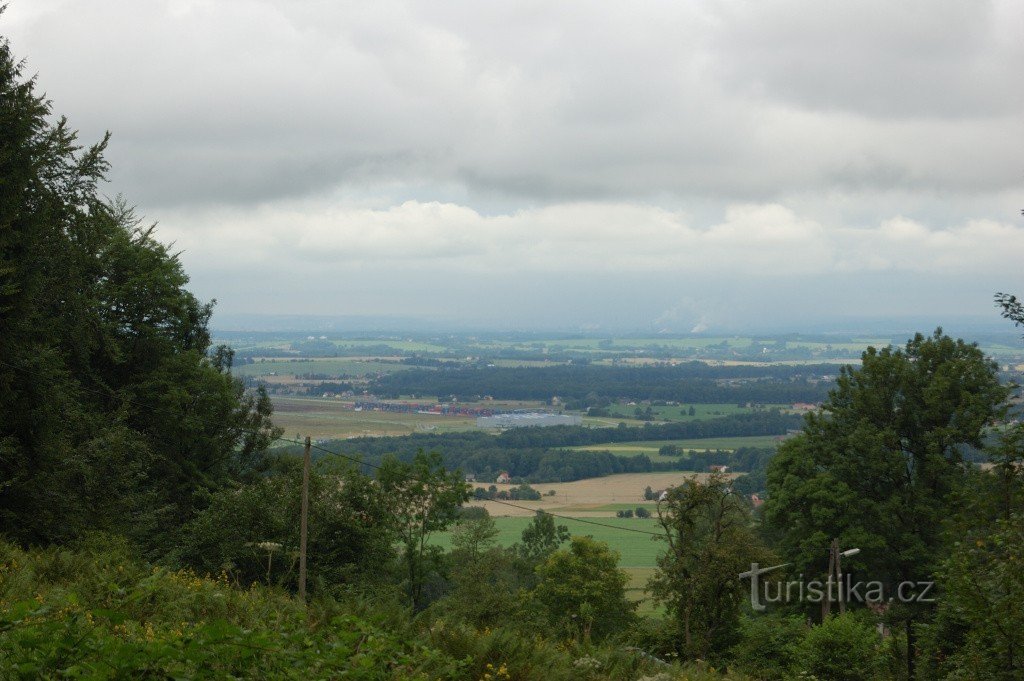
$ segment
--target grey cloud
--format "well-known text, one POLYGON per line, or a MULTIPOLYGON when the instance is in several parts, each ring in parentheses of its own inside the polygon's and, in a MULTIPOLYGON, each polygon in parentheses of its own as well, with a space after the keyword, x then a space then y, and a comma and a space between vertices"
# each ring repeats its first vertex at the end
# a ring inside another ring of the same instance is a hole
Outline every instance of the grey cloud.
POLYGON ((724 201, 774 200, 796 192, 865 187, 992 191, 1020 179, 1008 171, 1021 157, 1022 92, 1013 85, 1023 48, 1005 25, 1022 17, 1020 6, 966 2, 808 6, 801 3, 656 3, 638 8, 619 4, 427 3, 385 2, 355 5, 306 2, 40 2, 2 19, 18 53, 27 55, 61 110, 92 139, 111 128, 116 188, 149 208, 203 202, 241 204, 322 193, 336 188, 373 193, 383 186, 400 202, 405 186, 461 184, 470 200, 501 196, 528 201, 718 197, 724 201), (984 168, 963 168, 972 149, 985 159, 984 168), (900 129, 925 124, 930 136, 900 129))

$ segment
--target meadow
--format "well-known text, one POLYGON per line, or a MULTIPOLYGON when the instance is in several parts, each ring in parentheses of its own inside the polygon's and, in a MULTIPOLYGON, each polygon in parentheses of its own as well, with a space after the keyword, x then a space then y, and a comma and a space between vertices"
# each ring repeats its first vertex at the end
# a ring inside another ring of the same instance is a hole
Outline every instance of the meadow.
POLYGON ((409 369, 410 365, 398 363, 398 356, 391 362, 379 361, 380 357, 368 359, 346 357, 342 358, 319 358, 315 359, 295 358, 261 358, 254 363, 235 366, 232 371, 238 377, 265 377, 273 375, 284 377, 305 374, 321 374, 333 377, 344 376, 358 377, 371 376, 409 369))
POLYGON ((406 435, 416 432, 447 432, 476 429, 475 418, 414 413, 399 413, 372 411, 353 411, 352 403, 326 399, 273 396, 274 424, 284 428, 286 437, 291 437, 295 434, 308 435, 317 439, 342 438, 376 435, 406 435))

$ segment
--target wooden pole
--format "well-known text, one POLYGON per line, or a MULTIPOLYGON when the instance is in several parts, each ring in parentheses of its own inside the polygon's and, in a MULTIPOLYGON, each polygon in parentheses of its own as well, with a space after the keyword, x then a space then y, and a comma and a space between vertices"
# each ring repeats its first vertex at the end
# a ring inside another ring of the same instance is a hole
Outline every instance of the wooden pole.
POLYGON ((304 446, 303 473, 302 479, 301 502, 300 537, 299 576, 299 596, 304 602, 306 598, 307 554, 307 535, 309 496, 309 482, 311 462, 311 438, 306 436, 304 446))
POLYGON ((844 590, 843 577, 841 565, 841 559, 842 555, 839 549, 838 540, 836 538, 833 550, 835 553, 836 575, 839 586, 838 595, 839 613, 841 615, 845 613, 845 608, 846 604, 844 596, 844 590))
POLYGON ((829 548, 829 554, 828 571, 825 584, 826 588, 824 598, 822 602, 822 622, 824 622, 828 615, 831 614, 832 605, 831 598, 831 589, 832 580, 835 570, 835 563, 837 555, 836 547, 838 541, 834 539, 829 548))

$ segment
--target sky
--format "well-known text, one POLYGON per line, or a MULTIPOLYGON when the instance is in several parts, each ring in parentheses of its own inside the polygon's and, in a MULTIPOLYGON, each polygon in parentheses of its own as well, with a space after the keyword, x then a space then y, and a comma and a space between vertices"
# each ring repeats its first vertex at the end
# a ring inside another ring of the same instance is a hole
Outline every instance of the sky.
POLYGON ((180 255, 198 297, 218 300, 214 326, 262 315, 398 318, 435 327, 680 332, 855 330, 878 326, 981 324, 1003 329, 991 297, 997 291, 1024 293, 1024 87, 1024 3, 932 0, 819 3, 777 1, 663 2, 367 2, 214 0, 10 0, 0 28, 54 106, 90 142, 110 131, 108 196, 123 194, 180 255))

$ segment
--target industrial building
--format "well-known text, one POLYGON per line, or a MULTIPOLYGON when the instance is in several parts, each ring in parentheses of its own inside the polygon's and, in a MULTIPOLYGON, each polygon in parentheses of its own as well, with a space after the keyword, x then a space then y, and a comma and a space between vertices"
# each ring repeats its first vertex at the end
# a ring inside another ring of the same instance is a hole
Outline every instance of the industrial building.
POLYGON ((581 425, 583 419, 578 415, 572 415, 541 413, 511 413, 491 416, 479 417, 475 420, 478 428, 499 428, 503 429, 519 427, 569 425, 581 425))

